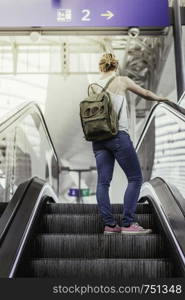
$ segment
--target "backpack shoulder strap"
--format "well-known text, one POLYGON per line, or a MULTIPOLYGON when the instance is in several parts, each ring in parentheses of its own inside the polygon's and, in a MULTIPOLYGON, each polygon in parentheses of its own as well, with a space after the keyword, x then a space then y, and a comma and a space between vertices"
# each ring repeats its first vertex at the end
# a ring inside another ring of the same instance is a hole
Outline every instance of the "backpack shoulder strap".
POLYGON ((125 99, 123 99, 120 110, 119 109, 118 117, 118 121, 120 119, 121 111, 122 111, 123 103, 125 99))
POLYGON ((106 90, 110 84, 115 78, 117 76, 112 76, 114 77, 111 77, 105 86, 106 87, 103 87, 100 85, 96 83, 93 83, 88 86, 88 97, 90 94, 90 87, 95 95, 95 92, 93 88, 93 85, 96 85, 102 88, 102 91, 106 91, 106 90))
POLYGON ((112 76, 114 77, 111 77, 105 86, 104 89, 106 91, 108 87, 111 83, 116 77, 117 76, 112 76))
POLYGON ((93 89, 93 85, 95 85, 99 87, 103 90, 105 89, 100 85, 96 83, 93 83, 89 85, 88 88, 88 97, 90 94, 90 89, 92 89, 94 95, 95 94, 96 94, 95 90, 93 89))

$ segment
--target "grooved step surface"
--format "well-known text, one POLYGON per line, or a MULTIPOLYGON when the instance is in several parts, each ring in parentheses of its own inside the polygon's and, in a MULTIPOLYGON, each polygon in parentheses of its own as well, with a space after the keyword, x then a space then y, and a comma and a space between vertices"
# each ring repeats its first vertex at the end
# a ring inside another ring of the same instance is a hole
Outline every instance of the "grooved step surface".
MULTIPOLYGON (((46 204, 43 210, 35 232, 20 266, 17 272, 17 277, 60 278, 61 283, 94 283, 102 284, 108 282, 116 285, 119 281, 122 285, 125 279, 143 278, 147 279, 164 278, 173 277, 175 273, 173 262, 168 259, 168 244, 166 239, 162 234, 158 225, 158 220, 154 216, 152 208, 146 203, 138 204, 137 208, 135 221, 145 228, 152 228, 152 234, 143 235, 123 235, 119 233, 114 235, 103 235, 104 228, 103 223, 96 204, 61 204, 53 203, 51 204, 46 204)), ((112 204, 114 216, 120 226, 121 225, 122 213, 122 204, 112 204)))
POLYGON ((119 279, 123 283, 124 279, 142 278, 146 278, 148 279, 152 278, 171 277, 173 272, 173 268, 172 264, 168 261, 164 259, 89 259, 36 259, 29 262, 25 262, 25 266, 28 277, 37 277, 60 278, 62 283, 67 282, 72 282, 94 280, 101 282, 109 281, 112 282, 118 282, 119 279))
POLYGON ((34 238, 32 243, 30 246, 30 256, 34 257, 57 258, 127 258, 159 258, 165 256, 164 249, 164 244, 165 242, 161 235, 154 234, 142 235, 124 235, 120 234, 112 235, 96 234, 92 235, 88 235, 80 234, 82 235, 56 234, 42 234, 44 235, 39 235, 34 238))
MULTIPOLYGON (((40 223, 40 225, 38 231, 44 233, 90 233, 88 234, 97 233, 102 233, 104 228, 100 215, 97 214, 93 215, 84 214, 86 215, 81 215, 69 214, 71 215, 66 214, 60 215, 55 214, 53 215, 45 215, 41 218, 40 223)), ((155 232, 156 231, 153 214, 140 214, 136 215, 136 221, 142 226, 146 228, 153 228, 155 232)), ((119 225, 121 222, 122 216, 121 214, 119 215, 115 215, 115 217, 119 225)))
MULTIPOLYGON (((96 204, 70 204, 50 203, 45 206, 44 212, 47 214, 98 214, 98 208, 96 204)), ((151 208, 149 204, 140 204, 138 203, 136 212, 137 214, 142 213, 142 214, 151 212, 151 208)), ((112 210, 114 214, 121 214, 123 210, 123 205, 121 204, 113 204, 112 206, 112 210)))

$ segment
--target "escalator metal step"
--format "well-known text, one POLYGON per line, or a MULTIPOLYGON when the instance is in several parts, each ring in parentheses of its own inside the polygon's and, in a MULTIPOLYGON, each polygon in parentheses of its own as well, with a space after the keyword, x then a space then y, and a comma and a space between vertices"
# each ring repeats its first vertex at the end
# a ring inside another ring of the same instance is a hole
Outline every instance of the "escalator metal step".
POLYGON ((59 258, 129 258, 158 258, 166 256, 164 251, 165 243, 164 238, 160 235, 156 234, 140 235, 127 235, 127 236, 120 234, 113 235, 95 234, 88 235, 80 234, 75 235, 63 234, 42 234, 44 235, 39 235, 34 238, 30 247, 30 253, 29 253, 31 257, 59 258))
MULTIPOLYGON (((84 215, 74 215, 76 214, 70 215, 66 214, 60 215, 54 214, 52 215, 43 215, 41 218, 40 223, 38 227, 38 232, 43 233, 77 233, 75 234, 82 233, 102 233, 103 229, 103 224, 100 215, 97 214, 93 215, 86 214, 84 215)), ((136 221, 142 226, 146 228, 152 228, 155 233, 157 231, 153 214, 136 214, 136 221)), ((115 215, 116 220, 120 225, 122 216, 120 213, 119 215, 115 215)))
MULTIPOLYGON (((68 204, 54 203, 50 203, 45 206, 45 211, 43 211, 47 214, 98 214, 98 206, 95 204, 68 204)), ((151 212, 151 208, 149 204, 142 204, 138 203, 136 212, 137 214, 141 213, 142 214, 151 212)), ((116 214, 121 214, 123 209, 123 205, 121 204, 113 204, 112 207, 113 213, 116 214)))
POLYGON ((30 261, 25 262, 24 267, 24 277, 39 277, 56 278, 60 278, 61 283, 68 282, 75 282, 79 281, 88 282, 95 280, 99 282, 107 282, 105 281, 116 282, 120 281, 123 283, 123 279, 144 278, 148 279, 152 278, 163 278, 172 277, 173 273, 173 266, 168 260, 164 259, 95 259, 35 259, 30 261))

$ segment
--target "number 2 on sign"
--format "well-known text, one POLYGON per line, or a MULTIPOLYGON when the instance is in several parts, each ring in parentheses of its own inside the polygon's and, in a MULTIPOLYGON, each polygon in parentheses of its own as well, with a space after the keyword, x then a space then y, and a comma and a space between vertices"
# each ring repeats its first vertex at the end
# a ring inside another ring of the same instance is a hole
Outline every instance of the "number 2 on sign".
POLYGON ((90 10, 86 9, 84 9, 83 11, 82 9, 82 14, 84 14, 84 16, 80 19, 83 21, 90 21, 91 20, 89 16, 90 16, 90 10))

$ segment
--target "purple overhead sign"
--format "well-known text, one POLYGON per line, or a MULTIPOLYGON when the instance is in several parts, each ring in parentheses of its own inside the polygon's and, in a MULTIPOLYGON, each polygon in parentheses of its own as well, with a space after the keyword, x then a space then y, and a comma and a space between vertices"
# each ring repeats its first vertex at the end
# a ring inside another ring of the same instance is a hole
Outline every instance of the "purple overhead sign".
POLYGON ((101 27, 105 28, 114 27, 127 27, 131 26, 150 27, 158 27, 169 26, 169 19, 168 0, 59 0, 11 0, 0 0, 0 28, 6 27, 30 27, 34 26, 45 27, 57 27, 61 28, 74 27, 79 27, 83 28, 87 27, 101 27))

